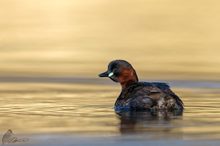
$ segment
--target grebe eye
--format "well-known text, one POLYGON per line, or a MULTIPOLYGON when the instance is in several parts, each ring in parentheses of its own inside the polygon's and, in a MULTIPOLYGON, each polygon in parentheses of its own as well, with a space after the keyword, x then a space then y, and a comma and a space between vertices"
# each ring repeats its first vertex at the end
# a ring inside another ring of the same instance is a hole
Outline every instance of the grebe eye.
POLYGON ((120 71, 119 70, 115 70, 114 72, 114 76, 118 77, 120 75, 120 71))

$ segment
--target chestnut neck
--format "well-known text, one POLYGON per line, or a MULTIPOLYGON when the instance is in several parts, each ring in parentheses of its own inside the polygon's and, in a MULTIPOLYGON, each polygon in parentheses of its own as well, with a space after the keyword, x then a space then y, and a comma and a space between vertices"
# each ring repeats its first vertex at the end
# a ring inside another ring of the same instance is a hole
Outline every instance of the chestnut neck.
POLYGON ((122 90, 130 86, 131 84, 136 83, 138 82, 138 78, 135 70, 133 68, 128 70, 123 71, 121 76, 119 77, 119 81, 121 85, 122 89, 122 90))

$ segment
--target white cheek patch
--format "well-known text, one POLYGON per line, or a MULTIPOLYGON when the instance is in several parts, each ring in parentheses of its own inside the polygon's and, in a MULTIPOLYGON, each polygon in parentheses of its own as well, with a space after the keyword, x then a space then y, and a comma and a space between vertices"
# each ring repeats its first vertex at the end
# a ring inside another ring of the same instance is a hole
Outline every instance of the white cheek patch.
POLYGON ((108 74, 108 77, 111 77, 115 74, 112 72, 108 74))

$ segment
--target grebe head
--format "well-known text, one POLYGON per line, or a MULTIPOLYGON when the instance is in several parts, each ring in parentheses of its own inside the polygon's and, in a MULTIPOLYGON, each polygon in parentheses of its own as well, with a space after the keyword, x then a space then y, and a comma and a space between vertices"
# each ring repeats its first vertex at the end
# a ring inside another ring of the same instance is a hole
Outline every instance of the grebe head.
POLYGON ((109 63, 107 71, 103 72, 104 73, 99 74, 99 77, 108 77, 115 82, 119 82, 122 86, 123 87, 130 83, 137 82, 138 82, 138 78, 136 72, 130 63, 124 60, 114 60, 109 63))

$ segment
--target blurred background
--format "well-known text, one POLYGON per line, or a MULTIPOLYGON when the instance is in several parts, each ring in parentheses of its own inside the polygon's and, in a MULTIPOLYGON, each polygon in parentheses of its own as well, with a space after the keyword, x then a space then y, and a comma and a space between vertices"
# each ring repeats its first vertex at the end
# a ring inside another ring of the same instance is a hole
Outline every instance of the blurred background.
POLYGON ((182 1, 170 0, 91 0, 21 0, 0 0, 0 76, 54 76, 97 77, 98 73, 106 69, 108 63, 114 59, 125 59, 132 63, 141 77, 147 79, 164 79, 187 80, 220 80, 220 43, 219 39, 220 33, 220 17, 219 0, 213 0, 208 1, 202 0, 186 0, 182 1))
MULTIPOLYGON (((220 11, 219 7, 220 1, 216 0, 99 0, 0 0, 0 135, 11 129, 16 133, 40 134, 45 133, 51 136, 56 133, 77 134, 75 135, 86 134, 93 136, 94 132, 100 136, 119 135, 127 135, 132 134, 128 141, 149 142, 148 140, 187 139, 219 139, 220 135, 220 47, 220 11), (109 80, 97 78, 99 73, 105 71, 109 62, 115 59, 124 59, 130 62, 136 70, 141 80, 150 81, 164 81, 169 83, 176 94, 180 96, 185 105, 184 116, 172 116, 168 118, 159 117, 135 118, 129 117, 122 118, 114 112, 114 103, 120 91, 120 87, 109 80), (142 138, 138 137, 139 133, 143 134, 142 138)), ((124 144, 125 139, 117 137, 118 143, 124 144)), ((63 139, 55 136, 55 145, 63 139)), ((41 136, 37 141, 45 141, 45 137, 41 136)), ((96 145, 95 140, 88 145, 96 145)), ((84 142, 86 138, 82 138, 79 143, 84 142)), ((116 141, 113 137, 113 142, 108 144, 111 145, 116 141)), ((105 143, 105 139, 98 138, 105 143)))

